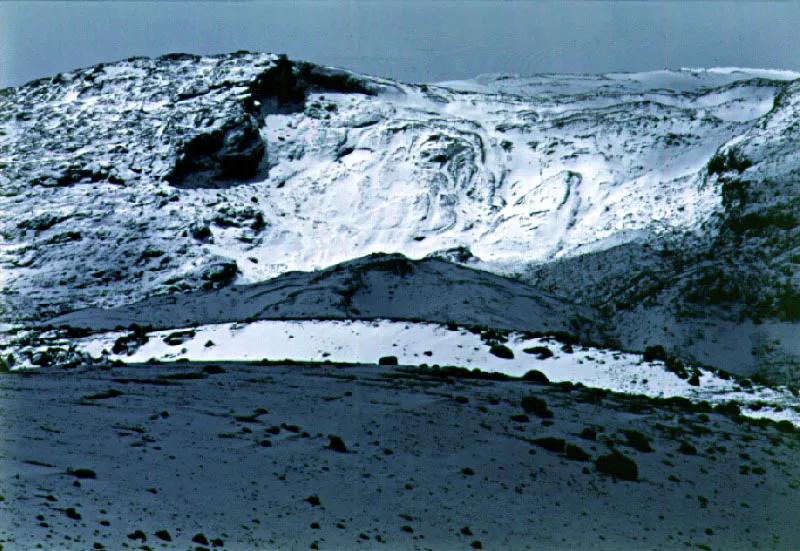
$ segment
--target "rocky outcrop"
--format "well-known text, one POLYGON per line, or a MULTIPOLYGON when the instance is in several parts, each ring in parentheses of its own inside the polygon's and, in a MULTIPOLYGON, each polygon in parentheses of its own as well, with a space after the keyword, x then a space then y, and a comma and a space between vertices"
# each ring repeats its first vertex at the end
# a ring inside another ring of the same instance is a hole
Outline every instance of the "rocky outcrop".
POLYGON ((273 113, 302 112, 308 90, 352 88, 368 92, 356 76, 290 61, 284 56, 241 52, 208 57, 175 53, 155 58, 134 58, 64 73, 0 91, 0 210, 4 215, 0 223, 0 319, 44 318, 81 305, 97 304, 110 305, 140 298, 152 293, 232 284, 238 272, 236 261, 201 248, 214 243, 208 221, 223 229, 238 228, 240 242, 252 241, 267 225, 264 214, 248 198, 228 197, 214 203, 216 214, 182 196, 192 190, 225 189, 259 177, 268 178, 267 146, 261 131, 266 117, 273 113), (162 255, 146 254, 151 247, 161 248, 162 255))
MULTIPOLYGON (((0 321, 41 319, 82 307, 114 307, 158 295, 260 282, 294 270, 318 270, 379 252, 445 259, 531 282, 541 291, 586 305, 605 326, 608 343, 636 349, 661 343, 673 354, 716 365, 741 362, 743 348, 769 352, 787 327, 764 333, 770 321, 796 326, 799 315, 796 114, 798 83, 779 73, 698 71, 596 76, 487 77, 441 86, 397 83, 267 54, 239 53, 207 57, 179 54, 98 65, 0 92, 0 321), (720 334, 732 345, 719 359, 720 334), (739 332, 748 322, 758 329, 739 332)), ((345 285, 341 297, 351 314, 364 307, 345 285)), ((770 357, 774 364, 789 365, 797 353, 781 349, 770 357)), ((414 317, 413 307, 393 310, 414 317)))

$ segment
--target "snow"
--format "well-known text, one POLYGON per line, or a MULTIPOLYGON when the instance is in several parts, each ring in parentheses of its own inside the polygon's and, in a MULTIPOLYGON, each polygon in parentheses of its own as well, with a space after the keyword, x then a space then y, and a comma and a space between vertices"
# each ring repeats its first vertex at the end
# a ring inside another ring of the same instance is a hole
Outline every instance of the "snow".
MULTIPOLYGON (((117 549, 134 526, 153 532, 166 526, 154 516, 197 517, 172 534, 183 539, 202 529, 213 535, 234 533, 227 547, 279 536, 288 548, 309 547, 301 532, 318 519, 301 497, 319 491, 327 512, 367 527, 380 500, 405 496, 403 502, 436 537, 459 528, 440 521, 469 517, 474 530, 506 538, 501 545, 518 546, 570 521, 589 494, 574 484, 604 480, 575 475, 561 456, 537 455, 531 468, 529 435, 558 434, 574 442, 582 428, 595 424, 618 430, 688 421, 662 410, 647 418, 580 402, 568 390, 522 382, 428 381, 424 376, 373 365, 383 356, 396 356, 402 366, 457 366, 519 377, 535 369, 553 380, 632 395, 739 404, 743 415, 800 424, 800 399, 795 388, 754 385, 704 368, 686 368, 700 377, 696 385, 638 354, 591 347, 566 348, 553 339, 508 334, 513 359, 498 358, 478 334, 434 324, 391 321, 265 321, 184 327, 195 335, 174 346, 163 340, 177 330, 149 332, 149 341, 128 355, 109 353, 124 331, 70 339, 5 321, 39 318, 84 306, 113 306, 195 289, 209 282, 207 269, 222 260, 236 260, 240 283, 257 283, 289 271, 323 268, 375 252, 400 252, 414 259, 462 245, 478 255, 474 266, 500 273, 521 272, 535 264, 674 233, 702 234, 721 211, 720 180, 706 173, 712 155, 739 146, 760 178, 790 182, 797 165, 795 129, 800 72, 727 68, 592 75, 482 76, 468 81, 416 86, 353 75, 381 92, 373 95, 313 92, 301 108, 272 111, 265 98, 260 118, 245 109, 255 79, 276 61, 270 54, 235 54, 173 61, 138 59, 88 69, 4 92, 0 106, 0 225, 0 351, 16 372, 33 368, 36 351, 57 355, 53 366, 32 376, 12 372, 0 387, 4 447, 0 453, 0 534, 29 549, 48 523, 80 546, 101 533, 93 522, 65 522, 64 507, 76 504, 88 521, 114 502, 112 528, 102 534, 117 549), (244 114, 256 121, 268 154, 252 179, 190 185, 167 181, 191 137, 223 128, 244 114), (511 427, 520 394, 542 391, 560 422, 511 427), (177 373, 181 361, 228 362, 223 380, 196 372, 177 373), (224 207, 258 210, 265 227, 256 229, 249 218, 218 222, 224 207), (332 454, 324 447, 327 433, 344 434, 354 453, 332 454), (467 463, 482 474, 458 494, 452 481, 467 463), (269 409, 273 425, 254 435, 247 413, 269 409), (96 467, 100 478, 74 486, 69 467, 96 467), (60 504, 43 501, 42 525, 33 511, 46 492, 59 494, 60 504), (528 475, 550 493, 522 496, 528 475), (487 510, 498 511, 503 523, 483 531, 487 510), (270 521, 250 532, 257 505, 270 521), (219 503, 238 504, 228 518, 213 510, 219 503), (112 402, 96 401, 110 386, 119 392, 112 402), (211 239, 192 236, 197 225, 207 225, 211 239), (505 460, 495 481, 483 474, 505 460), (554 356, 538 359, 534 347, 546 347, 554 356), (429 493, 423 501, 409 493, 417 486, 429 493), (606 423, 613 413, 625 426, 606 423)), ((689 488, 659 482, 675 458, 676 441, 658 436, 659 458, 636 456, 654 494, 679 488, 680 510, 697 527, 697 512, 681 501, 689 488)), ((599 501, 630 507, 630 526, 641 526, 639 503, 654 504, 654 499, 628 500, 631 485, 615 483, 601 489, 588 520, 602 527, 619 526, 619 515, 599 501)), ((425 302, 436 287, 420 285, 406 296, 424 299, 395 301, 377 285, 369 298, 414 319, 450 319, 436 308, 459 292, 425 302)), ((536 316, 563 322, 563 311, 527 295, 502 306, 517 329, 536 316)), ((727 508, 719 502, 708 511, 740 511, 742 486, 718 484, 706 475, 693 480, 683 464, 680 476, 696 495, 736 490, 727 508)), ((288 289, 281 297, 308 316, 329 307, 323 294, 301 296, 288 289)), ((220 308, 220 315, 237 300, 203 297, 198 308, 181 310, 177 326, 192 323, 184 317, 220 308)), ((767 504, 793 482, 785 464, 767 477, 767 504)), ((736 419, 713 419, 718 439, 739 445, 736 419)), ((345 548, 353 542, 327 517, 324 543, 345 548)), ((513 286, 500 286, 461 294, 478 303, 513 291, 513 286)), ((738 466, 740 454, 731 453, 713 465, 720 478, 738 466)), ((747 453, 774 453, 764 445, 744 444, 747 453)), ((385 522, 376 529, 397 538, 398 528, 385 522)), ((770 516, 762 525, 796 526, 770 516)), ((776 342, 794 344, 788 328, 776 342)), ((572 530, 596 543, 597 533, 572 530)))
MULTIPOLYGON (((477 334, 464 330, 451 330, 436 324, 410 323, 383 320, 374 322, 352 321, 262 321, 251 323, 218 324, 182 329, 194 331, 196 336, 179 345, 168 345, 163 339, 174 331, 150 332, 150 340, 130 355, 109 355, 110 359, 131 363, 146 362, 150 360, 173 361, 183 358, 192 361, 233 361, 284 360, 368 364, 374 364, 382 356, 397 356, 400 365, 453 365, 520 377, 530 370, 539 370, 554 382, 566 381, 628 394, 663 398, 684 397, 696 402, 707 401, 712 404, 734 402, 743 405, 743 415, 781 420, 788 419, 800 427, 800 399, 788 389, 754 386, 749 389, 740 387, 735 379, 722 379, 713 372, 700 368, 700 385, 695 387, 666 369, 661 361, 644 362, 641 355, 610 350, 575 346, 573 353, 567 353, 552 339, 528 338, 518 333, 511 333, 506 344, 514 353, 514 359, 502 359, 490 353, 490 348, 477 334), (538 346, 548 347, 555 355, 541 360, 523 350, 538 346), (748 404, 767 404, 757 411, 747 408, 748 404)), ((110 351, 120 332, 78 340, 78 349, 97 357, 104 351, 110 351)))
MULTIPOLYGON (((236 253, 235 237, 223 237, 217 252, 238 259, 255 256, 259 265, 240 261, 246 283, 272 274, 263 266, 282 266, 303 270, 316 269, 376 251, 401 252, 415 258, 456 245, 468 245, 490 268, 500 262, 521 264, 576 254, 579 248, 591 243, 618 244, 617 234, 634 235, 637 230, 661 231, 665 228, 695 230, 717 210, 719 201, 713 190, 698 192, 697 175, 718 146, 734 137, 704 139, 701 153, 694 150, 671 152, 667 168, 642 158, 643 166, 656 165, 658 169, 631 169, 630 154, 652 156, 650 149, 632 145, 628 135, 593 136, 602 122, 602 112, 574 128, 559 131, 526 122, 522 131, 497 132, 496 126, 514 122, 532 108, 546 117, 543 108, 512 97, 456 95, 444 88, 438 91, 449 99, 444 105, 409 91, 406 98, 370 99, 371 107, 392 115, 372 127, 343 129, 337 121, 299 119, 282 129, 285 141, 270 143, 277 166, 269 181, 284 181, 280 193, 270 192, 264 215, 275 222, 274 230, 249 250, 236 253), (653 221, 651 214, 660 210, 659 200, 664 193, 677 194, 683 210, 670 210, 653 221), (536 138, 556 142, 556 163, 526 145, 536 138), (580 205, 563 204, 563 180, 576 173, 580 176, 572 195, 580 198, 580 205), (280 159, 299 143, 307 144, 304 157, 284 165, 280 159), (428 163, 436 151, 449 151, 447 163, 441 167, 428 163), (351 154, 331 161, 331 152, 346 145, 356 148, 351 154), (514 144, 510 154, 503 153, 497 145, 504 140, 514 144), (601 183, 610 191, 598 194, 601 183), (415 236, 425 236, 425 242, 413 241, 415 236), (583 131, 591 138, 575 137, 583 131)), ((278 136, 285 119, 267 118, 268 136, 278 136)), ((325 95, 344 114, 354 100, 325 95)), ((713 102, 728 110, 727 103, 737 98, 716 98, 713 102)), ((745 108, 759 113, 763 102, 759 96, 757 106, 745 108)), ((594 101, 581 109, 596 109, 594 101)), ((661 160, 666 152, 655 150, 661 160)))
MULTIPOLYGON (((528 266, 674 232, 697 233, 722 210, 719 189, 705 185, 705 165, 717 150, 748 132, 769 109, 790 73, 726 70, 517 77, 487 75, 468 81, 419 86, 355 76, 384 90, 373 96, 324 92, 310 94, 300 112, 273 112, 266 106, 260 130, 267 152, 263 169, 255 178, 229 185, 174 188, 164 180, 179 156, 183 136, 220 127, 239 113, 248 82, 275 61, 271 55, 244 54, 173 62, 140 59, 69 74, 60 85, 45 85, 54 100, 35 105, 42 118, 66 132, 62 139, 36 140, 27 121, 9 117, 0 139, 18 157, 43 159, 43 166, 20 164, 18 182, 62 172, 65 161, 102 160, 124 185, 102 182, 55 186, 25 185, 26 201, 0 196, 0 230, 21 243, 28 239, 16 226, 29 215, 30 202, 45 202, 54 209, 81 204, 81 210, 29 243, 35 260, 26 272, 16 268, 14 249, 0 251, 12 311, 46 304, 48 308, 117 305, 169 290, 172 283, 195 285, 209 263, 236 260, 240 283, 256 283, 292 270, 316 270, 375 252, 399 252, 414 259, 462 245, 479 257, 476 267, 500 273, 523 273, 528 266), (212 242, 198 242, 187 229, 213 219, 218 204, 259 209, 266 223, 262 230, 211 225, 212 242), (74 267, 71 258, 84 258, 98 270, 118 268, 119 256, 136 257, 148 242, 166 253, 149 263, 141 280, 134 269, 107 283, 74 267), (51 246, 48 239, 70 229, 89 237, 66 246, 51 246), (177 101, 164 87, 165 82, 200 95, 177 101), (130 215, 148 224, 135 228, 130 215), (208 105, 214 105, 217 116, 209 117, 208 105), (125 122, 125 135, 113 129, 125 122)), ((35 104, 24 87, 15 105, 35 104)))
POLYGON ((779 69, 728 67, 716 67, 705 69, 685 69, 688 70, 698 72, 706 71, 710 73, 715 73, 727 75, 743 74, 755 76, 759 78, 777 79, 784 80, 795 80, 800 78, 800 72, 779 69))

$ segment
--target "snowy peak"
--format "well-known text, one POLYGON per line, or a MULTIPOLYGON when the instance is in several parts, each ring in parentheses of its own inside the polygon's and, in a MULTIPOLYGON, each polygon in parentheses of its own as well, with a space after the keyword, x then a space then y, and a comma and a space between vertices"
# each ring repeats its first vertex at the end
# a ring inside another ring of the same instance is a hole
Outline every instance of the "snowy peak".
POLYGON ((362 76, 270 55, 242 52, 210 57, 174 55, 101 65, 2 91, 0 98, 0 211, 0 283, 3 287, 3 320, 41 318, 86 306, 116 306, 159 294, 263 281, 289 271, 319 269, 377 252, 397 252, 415 258, 461 251, 473 266, 505 274, 520 274, 533 265, 674 235, 712 236, 725 205, 718 180, 709 179, 708 163, 719 150, 753 133, 793 89, 782 74, 690 71, 590 76, 484 77, 465 83, 411 85, 362 76))
POLYGON ((156 59, 134 58, 114 64, 105 64, 32 82, 18 89, 8 89, 3 107, 5 135, 1 143, 7 176, 11 181, 51 187, 71 185, 87 181, 134 185, 141 181, 158 181, 171 175, 184 147, 190 146, 201 135, 210 136, 229 129, 235 119, 242 119, 240 132, 226 137, 230 148, 246 129, 256 124, 248 115, 245 100, 251 98, 251 85, 256 78, 274 68, 276 57, 269 55, 221 56, 208 58, 185 55, 168 55, 156 59))
POLYGON ((321 71, 308 64, 294 64, 281 55, 242 53, 204 57, 186 54, 171 54, 155 58, 132 58, 34 81, 20 88, 3 90, 0 149, 5 167, 5 177, 12 181, 27 180, 29 184, 53 187, 100 181, 114 184, 167 181, 177 185, 190 173, 200 172, 209 180, 243 179, 253 176, 265 150, 258 132, 261 121, 273 107, 302 102, 307 85, 350 87, 369 92, 341 71, 321 71))

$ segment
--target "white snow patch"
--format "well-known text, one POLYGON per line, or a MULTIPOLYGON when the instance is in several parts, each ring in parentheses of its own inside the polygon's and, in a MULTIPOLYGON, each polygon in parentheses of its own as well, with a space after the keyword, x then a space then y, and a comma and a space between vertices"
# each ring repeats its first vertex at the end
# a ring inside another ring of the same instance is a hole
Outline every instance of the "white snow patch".
POLYGON ((49 236, 24 244, 32 258, 51 255, 25 272, 19 250, 0 249, 0 284, 8 286, 11 307, 27 304, 21 297, 34 297, 43 304, 80 303, 107 307, 165 290, 173 283, 199 274, 206 261, 235 260, 242 275, 237 283, 255 283, 295 270, 316 270, 376 252, 399 253, 415 259, 463 245, 483 261, 482 270, 520 274, 531 264, 566 258, 670 232, 700 233, 722 208, 719 187, 705 185, 707 160, 721 147, 744 135, 770 108, 783 83, 755 80, 758 75, 789 78, 794 74, 725 69, 591 75, 482 76, 472 80, 428 87, 370 80, 393 91, 374 95, 326 93, 309 96, 307 112, 268 114, 260 129, 267 150, 264 169, 255 180, 222 189, 170 188, 163 180, 171 170, 180 133, 195 132, 201 123, 218 129, 228 115, 206 119, 201 105, 232 106, 253 76, 273 63, 274 56, 244 54, 232 64, 209 58, 155 68, 152 61, 136 60, 104 67, 102 90, 66 83, 56 104, 42 104, 50 112, 46 136, 55 136, 58 128, 87 128, 52 142, 21 139, 38 128, 22 119, 4 123, 0 144, 12 144, 14 169, 42 164, 26 174, 48 178, 60 175, 59 163, 92 159, 92 167, 135 185, 108 185, 101 182, 56 187, 26 186, 29 202, 0 196, 1 226, 8 225, 20 245, 26 238, 17 225, 30 216, 28 202, 41 203, 54 210, 83 205, 81 215, 64 219, 52 233, 102 226, 110 237, 85 250, 81 241, 54 248, 47 245, 49 236), (142 236, 175 262, 155 266, 158 277, 110 282, 100 289, 31 282, 50 281, 59 270, 74 271, 72 259, 77 256, 102 269, 121 243, 137 243, 142 236), (213 243, 198 242, 189 231, 200 221, 214 220, 217 204, 260 210, 264 226, 212 227, 213 243), (176 102, 153 83, 172 82, 194 99, 176 102), (149 220, 145 231, 134 227, 134 220, 149 220), (133 134, 118 133, 120 124, 133 134))
MULTIPOLYGON (((465 330, 451 331, 441 325, 387 321, 262 321, 248 324, 218 324, 185 329, 195 331, 195 336, 179 345, 168 345, 163 339, 175 331, 157 331, 149 334, 150 340, 131 355, 110 355, 110 359, 133 363, 151 360, 168 361, 184 358, 193 361, 247 361, 268 360, 325 361, 368 364, 375 363, 383 356, 397 356, 400 365, 440 364, 472 368, 519 377, 531 370, 539 370, 554 382, 567 381, 618 392, 664 398, 684 397, 696 402, 707 401, 712 404, 735 402, 742 405, 743 414, 753 417, 767 417, 777 420, 787 419, 800 427, 800 401, 789 389, 754 386, 745 390, 733 379, 723 379, 711 371, 700 368, 700 385, 695 387, 666 369, 662 361, 645 362, 639 354, 576 346, 571 354, 563 351, 559 343, 547 338, 531 338, 512 332, 506 345, 514 352, 514 359, 502 359, 490 353, 490 348, 478 335, 465 330), (538 346, 548 347, 555 355, 541 360, 524 350, 538 346), (761 405, 757 412, 747 404, 761 405)), ((111 333, 78 341, 78 349, 97 357, 110 350, 120 333, 111 333)))
POLYGON ((729 75, 737 73, 743 73, 754 77, 781 80, 794 80, 800 78, 800 72, 780 69, 764 69, 752 68, 730 67, 716 67, 707 69, 708 73, 715 73, 729 75))

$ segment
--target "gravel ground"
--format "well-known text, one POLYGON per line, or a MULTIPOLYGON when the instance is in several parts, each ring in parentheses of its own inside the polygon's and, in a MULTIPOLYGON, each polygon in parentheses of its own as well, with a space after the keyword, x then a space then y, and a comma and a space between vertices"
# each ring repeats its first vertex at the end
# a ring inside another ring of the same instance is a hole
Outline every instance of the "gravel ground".
POLYGON ((769 422, 758 423, 680 403, 670 404, 567 385, 470 379, 435 371, 386 366, 311 364, 282 365, 178 363, 0 374, 0 549, 319 549, 760 549, 796 549, 800 546, 798 437, 769 422), (603 473, 609 454, 623 467, 616 476, 603 473), (611 450, 634 461, 636 473, 611 450))

